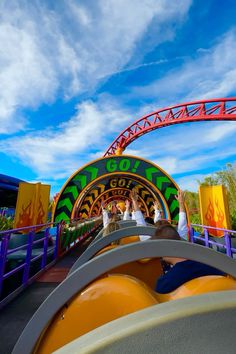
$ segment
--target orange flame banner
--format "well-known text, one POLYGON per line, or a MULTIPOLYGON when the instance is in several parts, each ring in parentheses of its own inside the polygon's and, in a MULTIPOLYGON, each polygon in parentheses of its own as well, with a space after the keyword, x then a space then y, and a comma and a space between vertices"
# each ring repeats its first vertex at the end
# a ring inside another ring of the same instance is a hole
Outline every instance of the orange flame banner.
MULTIPOLYGON (((209 226, 217 228, 222 228, 229 229, 231 228, 229 214, 228 203, 226 191, 224 186, 219 185, 217 186, 201 186, 199 189, 200 204, 201 216, 203 225, 209 226)), ((224 232, 219 230, 214 230, 209 228, 208 230, 209 234, 213 236, 220 237, 224 236, 224 232)))
MULTIPOLYGON (((48 207, 49 203, 50 185, 43 185, 40 183, 35 184, 25 183, 20 183, 19 186, 17 201, 14 223, 14 228, 21 228, 27 226, 29 226, 46 223, 47 221, 48 207)), ((28 234, 28 230, 24 232, 28 234)))

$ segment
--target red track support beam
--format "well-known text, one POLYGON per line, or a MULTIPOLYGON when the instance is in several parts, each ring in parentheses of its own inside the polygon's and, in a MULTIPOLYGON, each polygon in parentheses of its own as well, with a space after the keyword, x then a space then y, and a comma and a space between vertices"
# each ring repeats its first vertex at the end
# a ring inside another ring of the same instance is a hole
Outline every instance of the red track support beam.
POLYGON ((130 144, 139 137, 153 130, 174 124, 184 123, 186 122, 219 120, 220 121, 236 121, 236 97, 232 98, 225 98, 191 102, 165 108, 152 113, 141 118, 136 121, 127 128, 114 140, 105 153, 104 156, 119 154, 130 144))

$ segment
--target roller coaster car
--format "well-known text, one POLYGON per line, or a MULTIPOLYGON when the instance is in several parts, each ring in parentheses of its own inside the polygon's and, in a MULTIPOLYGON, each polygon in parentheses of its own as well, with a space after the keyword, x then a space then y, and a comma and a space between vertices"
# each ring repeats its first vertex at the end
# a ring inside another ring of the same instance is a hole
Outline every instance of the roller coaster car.
POLYGON ((121 353, 179 353, 184 354, 194 353, 235 354, 236 344, 235 330, 236 326, 236 264, 234 260, 224 255, 198 245, 191 244, 187 242, 165 240, 138 242, 120 247, 116 247, 93 258, 100 250, 121 237, 142 234, 152 235, 155 230, 151 227, 132 227, 116 231, 106 237, 100 239, 85 251, 75 264, 70 274, 43 303, 26 327, 11 354, 48 353, 121 353), (194 279, 169 294, 161 295, 156 293, 140 279, 124 274, 109 274, 111 269, 145 258, 153 258, 157 259, 164 256, 188 258, 199 261, 220 269, 231 277, 210 276, 194 279), (185 298, 174 300, 181 297, 185 298))

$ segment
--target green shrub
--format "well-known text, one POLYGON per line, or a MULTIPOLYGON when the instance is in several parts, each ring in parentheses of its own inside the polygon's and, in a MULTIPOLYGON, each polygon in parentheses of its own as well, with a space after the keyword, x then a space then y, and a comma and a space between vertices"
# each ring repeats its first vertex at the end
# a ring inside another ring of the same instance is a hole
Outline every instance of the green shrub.
POLYGON ((10 217, 0 216, 0 231, 8 230, 13 228, 13 219, 10 217))
MULTIPOLYGON (((197 213, 193 214, 190 214, 190 223, 193 224, 199 224, 197 225, 201 224, 200 225, 202 224, 200 215, 197 213)), ((194 226, 194 230, 195 230, 200 233, 204 232, 203 231, 203 228, 201 227, 194 226)))
POLYGON ((236 230, 236 211, 235 209, 232 213, 231 211, 231 226, 232 230, 236 230))

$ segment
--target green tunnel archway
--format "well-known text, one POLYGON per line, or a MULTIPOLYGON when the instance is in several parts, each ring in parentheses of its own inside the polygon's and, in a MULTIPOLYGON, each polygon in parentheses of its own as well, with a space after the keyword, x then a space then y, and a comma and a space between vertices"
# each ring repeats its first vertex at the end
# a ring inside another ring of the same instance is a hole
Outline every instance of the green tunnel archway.
POLYGON ((179 207, 178 202, 175 198, 178 189, 177 185, 167 173, 158 166, 149 161, 138 157, 126 155, 120 156, 110 156, 93 161, 79 169, 67 180, 60 193, 53 213, 53 221, 59 222, 63 220, 68 221, 76 217, 79 211, 84 218, 99 214, 102 201, 118 199, 125 200, 128 196, 128 192, 134 187, 136 187, 140 196, 141 205, 141 209, 147 212, 148 216, 153 214, 153 202, 155 199, 159 201, 160 206, 164 213, 164 217, 173 220, 178 221, 179 213, 179 207))

